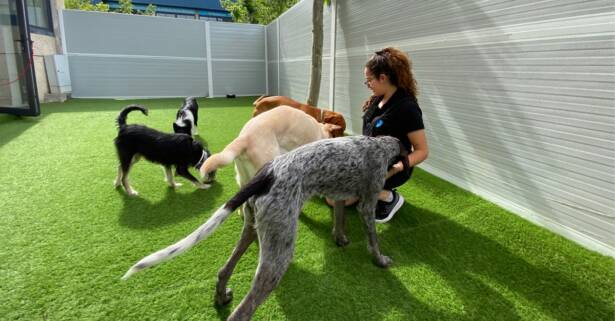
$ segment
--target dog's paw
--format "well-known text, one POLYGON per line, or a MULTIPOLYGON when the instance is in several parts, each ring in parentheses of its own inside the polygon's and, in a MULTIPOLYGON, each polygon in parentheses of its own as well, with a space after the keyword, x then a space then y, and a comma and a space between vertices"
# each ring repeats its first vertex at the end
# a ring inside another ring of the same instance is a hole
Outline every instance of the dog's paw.
POLYGON ((177 188, 182 186, 184 184, 175 182, 173 184, 169 184, 169 187, 173 188, 177 188))
POLYGON ((382 268, 388 268, 393 262, 391 258, 387 256, 382 255, 378 256, 380 257, 374 258, 374 264, 382 268))
POLYGON ((233 295, 233 293, 231 289, 227 287, 224 294, 219 294, 217 293, 215 297, 215 304, 219 306, 223 306, 228 304, 232 301, 233 295))
POLYGON ((201 184, 195 185, 197 188, 202 189, 207 189, 211 187, 211 186, 212 185, 203 183, 201 184))
POLYGON ((338 247, 343 247, 347 246, 350 242, 347 237, 348 236, 341 234, 343 235, 334 235, 335 242, 338 247))
POLYGON ((127 192, 128 196, 135 197, 137 197, 139 194, 136 190, 132 189, 131 189, 127 190, 127 192))

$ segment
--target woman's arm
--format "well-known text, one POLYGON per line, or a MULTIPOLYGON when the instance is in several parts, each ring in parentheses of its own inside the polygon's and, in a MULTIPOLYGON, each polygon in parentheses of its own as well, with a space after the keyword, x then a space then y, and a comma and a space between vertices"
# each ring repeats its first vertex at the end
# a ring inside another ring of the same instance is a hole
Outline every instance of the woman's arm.
POLYGON ((407 134, 413 148, 413 152, 408 155, 409 166, 414 166, 419 164, 424 161, 428 157, 429 151, 426 138, 425 132, 424 128, 420 130, 414 131, 407 134))
MULTIPOLYGON (((414 131, 407 134, 413 148, 413 152, 408 155, 408 161, 410 166, 413 167, 419 164, 425 160, 428 156, 429 152, 424 128, 420 130, 414 131)), ((386 179, 399 172, 403 171, 403 165, 401 161, 393 165, 393 167, 387 172, 386 179)))

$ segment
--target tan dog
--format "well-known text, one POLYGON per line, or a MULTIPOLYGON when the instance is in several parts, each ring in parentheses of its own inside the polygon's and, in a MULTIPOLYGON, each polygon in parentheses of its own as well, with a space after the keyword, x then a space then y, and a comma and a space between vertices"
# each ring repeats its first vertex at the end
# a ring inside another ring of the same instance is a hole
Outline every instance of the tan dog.
POLYGON ((300 103, 285 96, 261 96, 252 104, 255 106, 253 116, 254 117, 266 111, 282 105, 290 106, 294 108, 299 109, 316 119, 319 123, 331 124, 339 126, 338 130, 333 131, 333 137, 339 137, 343 135, 346 125, 343 115, 339 113, 318 108, 308 105, 300 103))
POLYGON ((206 180, 211 173, 235 160, 236 179, 240 186, 245 185, 265 163, 278 156, 305 144, 321 139, 333 137, 332 132, 341 129, 338 125, 318 123, 314 118, 310 117, 300 110, 287 106, 280 106, 249 120, 240 131, 239 136, 226 146, 223 151, 209 157, 199 170, 206 180))

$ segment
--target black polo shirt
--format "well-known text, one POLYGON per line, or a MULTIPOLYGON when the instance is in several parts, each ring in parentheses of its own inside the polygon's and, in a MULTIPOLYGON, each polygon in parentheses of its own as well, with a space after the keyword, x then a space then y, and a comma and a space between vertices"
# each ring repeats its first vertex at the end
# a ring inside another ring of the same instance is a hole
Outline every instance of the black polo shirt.
POLYGON ((410 142, 408 138, 407 134, 414 131, 424 129, 422 116, 422 112, 415 97, 400 89, 398 89, 388 101, 379 109, 378 105, 384 96, 382 96, 372 99, 363 116, 363 135, 375 137, 381 135, 388 135, 398 138, 407 149, 408 151, 412 151, 410 142))

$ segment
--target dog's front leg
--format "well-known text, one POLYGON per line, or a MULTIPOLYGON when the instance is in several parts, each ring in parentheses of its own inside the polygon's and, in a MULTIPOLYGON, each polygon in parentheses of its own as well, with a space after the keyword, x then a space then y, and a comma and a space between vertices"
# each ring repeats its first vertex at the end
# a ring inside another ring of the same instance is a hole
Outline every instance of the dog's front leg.
POLYGON ((188 171, 187 167, 181 166, 177 166, 176 171, 177 174, 187 179, 192 182, 195 187, 202 189, 206 189, 210 187, 211 187, 211 185, 202 183, 188 171))
POLYGON ((392 264, 392 259, 389 257, 381 254, 377 237, 375 225, 375 210, 377 201, 377 197, 373 197, 375 198, 366 202, 362 199, 357 206, 362 218, 368 238, 368 249, 373 257, 374 264, 380 267, 386 268, 392 264))
POLYGON ((182 184, 174 181, 174 178, 172 174, 172 170, 171 167, 165 167, 167 166, 163 167, 165 172, 165 180, 171 188, 174 188, 182 186, 182 184))
POLYGON ((334 220, 333 235, 337 246, 342 247, 348 245, 349 241, 345 233, 345 200, 336 200, 334 206, 334 220))

